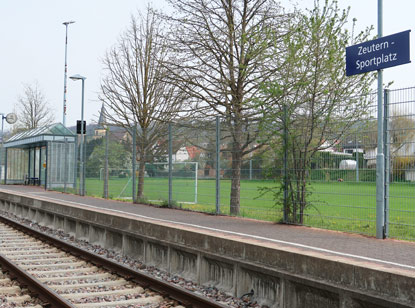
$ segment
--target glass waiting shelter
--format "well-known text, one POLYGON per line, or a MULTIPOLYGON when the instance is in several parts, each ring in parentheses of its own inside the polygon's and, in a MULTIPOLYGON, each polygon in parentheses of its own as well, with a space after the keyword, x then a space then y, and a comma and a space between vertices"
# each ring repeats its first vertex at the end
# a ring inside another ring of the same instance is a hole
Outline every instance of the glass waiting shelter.
POLYGON ((67 187, 75 187, 76 183, 76 135, 60 123, 40 127, 19 133, 11 137, 4 144, 5 152, 5 184, 11 184, 41 185, 46 188, 67 187))

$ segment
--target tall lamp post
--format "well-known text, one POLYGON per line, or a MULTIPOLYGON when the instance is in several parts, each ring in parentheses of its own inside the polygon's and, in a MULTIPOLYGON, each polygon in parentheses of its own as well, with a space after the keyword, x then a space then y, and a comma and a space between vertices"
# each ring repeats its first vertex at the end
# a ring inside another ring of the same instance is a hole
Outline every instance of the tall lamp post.
POLYGON ((3 145, 4 132, 3 128, 4 130, 4 119, 7 117, 3 114, 5 113, 0 113, 0 114, 2 118, 2 129, 1 127, 2 131, 1 129, 2 144, 3 145))
POLYGON ((76 75, 70 76, 70 80, 71 79, 75 81, 78 80, 82 80, 82 94, 81 115, 81 132, 80 151, 80 181, 79 194, 84 197, 85 191, 85 180, 84 159, 84 127, 84 85, 86 77, 85 77, 78 74, 76 75))
POLYGON ((62 124, 66 127, 66 103, 67 83, 67 51, 68 25, 73 23, 76 21, 66 21, 68 22, 63 22, 63 26, 64 24, 66 29, 65 42, 65 58, 64 77, 64 87, 63 106, 63 120, 62 124))
POLYGON ((4 148, 4 121, 6 118, 7 123, 12 124, 13 124, 17 121, 17 117, 16 114, 12 113, 10 113, 5 116, 5 114, 4 113, 0 113, 2 121, 1 132, 1 139, 0 164, 2 163, 4 164, 0 166, 0 174, 4 176, 4 185, 6 176, 5 173, 5 168, 4 163, 5 165, 4 148))
POLYGON ((4 178, 3 176, 4 172, 4 166, 5 162, 4 155, 4 119, 7 117, 3 114, 5 113, 0 113, 0 114, 2 118, 1 136, 1 140, 0 163, 0 178, 2 178, 2 176, 4 180, 5 176, 4 174, 4 178))

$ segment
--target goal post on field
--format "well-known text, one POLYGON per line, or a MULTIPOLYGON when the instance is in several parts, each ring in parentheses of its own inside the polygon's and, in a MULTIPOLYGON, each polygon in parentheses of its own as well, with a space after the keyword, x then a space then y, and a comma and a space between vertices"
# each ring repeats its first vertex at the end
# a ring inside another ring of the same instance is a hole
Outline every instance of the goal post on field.
MULTIPOLYGON (((174 186, 173 192, 176 196, 176 201, 184 203, 192 203, 196 204, 198 199, 198 162, 172 162, 172 174, 173 182, 178 179, 193 181, 193 189, 194 198, 185 200, 186 198, 182 195, 189 195, 188 191, 181 191, 177 188, 181 186, 174 186)), ((152 163, 146 163, 146 167, 145 178, 162 179, 167 179, 169 175, 168 162, 156 162, 152 163)), ((129 179, 122 189, 118 196, 120 198, 132 183, 132 178, 133 174, 132 169, 127 169, 109 168, 108 171, 111 177, 122 175, 129 179)), ((101 168, 99 173, 101 182, 105 179, 105 169, 101 168)), ((138 167, 135 172, 138 173, 138 167)))
MULTIPOLYGON (((193 179, 194 183, 194 201, 191 202, 183 200, 180 200, 180 198, 176 198, 178 202, 183 202, 192 203, 196 204, 198 199, 198 162, 172 162, 172 173, 173 183, 175 179, 193 179)), ((146 163, 146 167, 147 173, 151 173, 149 166, 153 166, 156 167, 152 176, 155 178, 168 178, 168 168, 169 162, 155 162, 153 163, 146 163)), ((173 188, 173 194, 177 195, 177 191, 176 193, 173 188)))

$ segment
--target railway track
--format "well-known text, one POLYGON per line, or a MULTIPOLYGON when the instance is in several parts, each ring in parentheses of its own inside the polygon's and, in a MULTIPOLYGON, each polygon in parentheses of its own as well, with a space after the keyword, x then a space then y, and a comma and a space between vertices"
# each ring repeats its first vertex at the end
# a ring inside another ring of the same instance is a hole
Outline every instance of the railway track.
POLYGON ((15 282, 0 274, 0 292, 7 290, 15 293, 9 296, 0 294, 0 298, 6 303, 11 303, 14 298, 21 301, 7 307, 75 307, 87 308, 98 307, 173 307, 177 308, 188 307, 213 308, 225 306, 171 284, 134 270, 90 252, 81 249, 65 242, 41 233, 4 217, 0 217, 0 259, 1 267, 20 282, 24 288, 19 287, 15 282), (30 293, 38 294, 39 299, 31 298, 30 293), (5 286, 11 282, 10 288, 5 286))

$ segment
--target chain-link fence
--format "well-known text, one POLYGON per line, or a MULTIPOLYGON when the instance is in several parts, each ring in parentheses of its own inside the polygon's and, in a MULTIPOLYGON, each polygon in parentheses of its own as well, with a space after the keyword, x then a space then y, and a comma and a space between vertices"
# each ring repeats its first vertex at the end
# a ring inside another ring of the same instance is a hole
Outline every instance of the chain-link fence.
POLYGON ((415 88, 406 88, 408 89, 392 90, 388 91, 386 97, 389 107, 385 112, 385 116, 387 120, 385 126, 385 145, 387 154, 386 161, 386 182, 390 185, 386 185, 386 215, 388 236, 396 238, 409 239, 415 239, 415 88))
POLYGON ((299 131, 302 136, 295 136, 296 140, 288 140, 288 170, 283 171, 289 179, 283 180, 285 191, 285 197, 283 201, 288 208, 286 216, 288 221, 315 227, 354 232, 372 235, 376 235, 376 164, 377 142, 376 95, 355 98, 360 102, 358 103, 352 98, 346 98, 340 108, 340 115, 329 121, 320 123, 323 128, 306 122, 296 123, 300 128, 294 127, 295 132, 299 131), (365 106, 362 112, 355 113, 352 106, 350 111, 345 110, 349 104, 357 104, 365 106))
MULTIPOLYGON (((376 235, 376 166, 377 144, 377 111, 375 94, 365 98, 365 110, 347 121, 341 115, 345 109, 339 110, 327 125, 318 124, 306 147, 304 143, 310 130, 305 121, 286 110, 280 125, 265 138, 261 133, 262 126, 257 122, 244 122, 237 131, 233 121, 223 118, 178 121, 158 127, 158 134, 135 127, 126 128, 110 126, 97 128, 86 136, 84 146, 85 194, 133 202, 154 204, 212 213, 240 216, 263 220, 284 222, 372 235, 376 235)), ((415 88, 385 91, 385 193, 387 235, 394 238, 415 239, 415 88)), ((77 171, 70 174, 76 178, 77 189, 65 189, 80 194, 81 158, 78 140, 77 161, 77 171)), ((354 98, 346 99, 343 108, 356 103, 354 98)))

